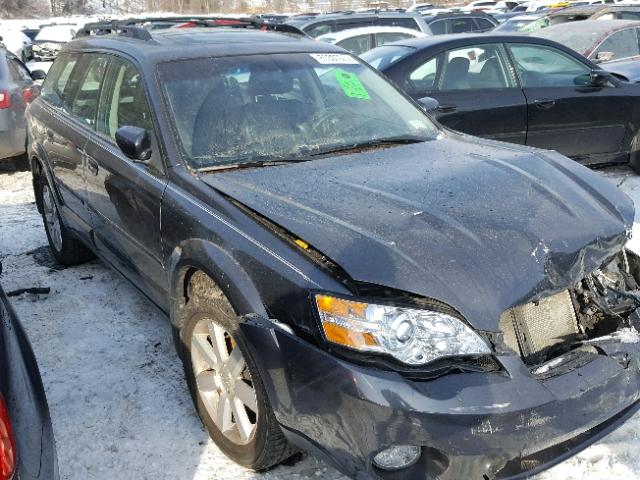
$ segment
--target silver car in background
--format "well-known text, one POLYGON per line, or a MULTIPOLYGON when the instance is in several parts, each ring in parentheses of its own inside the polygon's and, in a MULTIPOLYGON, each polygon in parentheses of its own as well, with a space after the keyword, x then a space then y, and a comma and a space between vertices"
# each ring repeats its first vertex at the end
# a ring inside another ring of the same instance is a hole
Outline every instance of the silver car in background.
POLYGON ((24 155, 26 151, 26 128, 25 111, 27 106, 39 93, 39 87, 34 83, 34 79, 42 79, 46 75, 41 71, 35 71, 32 75, 21 60, 3 46, 0 45, 0 160, 24 155))

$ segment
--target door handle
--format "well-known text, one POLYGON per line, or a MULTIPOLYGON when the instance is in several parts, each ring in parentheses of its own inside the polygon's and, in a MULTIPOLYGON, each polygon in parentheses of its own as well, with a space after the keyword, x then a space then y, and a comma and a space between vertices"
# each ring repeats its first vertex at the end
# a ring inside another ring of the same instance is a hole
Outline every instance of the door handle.
POLYGON ((90 173, 95 176, 97 176, 99 171, 99 166, 96 160, 91 157, 87 157, 87 168, 90 173))
POLYGON ((457 110, 457 106, 452 104, 444 104, 442 105, 438 105, 435 110, 440 113, 451 113, 456 111, 457 110))
POLYGON ((538 108, 543 109, 548 109, 552 108, 555 104, 555 100, 549 99, 538 99, 540 100, 535 100, 534 103, 538 108))

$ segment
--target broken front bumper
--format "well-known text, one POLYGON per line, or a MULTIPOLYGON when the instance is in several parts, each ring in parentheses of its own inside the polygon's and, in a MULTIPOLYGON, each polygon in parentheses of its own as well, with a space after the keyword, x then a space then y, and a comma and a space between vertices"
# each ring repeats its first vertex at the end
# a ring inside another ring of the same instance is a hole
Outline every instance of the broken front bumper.
POLYGON ((524 477, 557 463, 585 448, 621 424, 640 408, 640 344, 609 343, 587 361, 574 369, 564 369, 562 374, 541 379, 534 377, 518 356, 497 356, 505 370, 501 372, 451 374, 425 381, 410 380, 397 373, 358 366, 335 357, 262 319, 247 319, 241 327, 249 342, 276 416, 290 441, 322 457, 352 478, 415 479, 483 479, 524 477), (393 445, 418 445, 423 447, 420 461, 407 469, 391 473, 377 468, 371 462, 376 453, 393 445))

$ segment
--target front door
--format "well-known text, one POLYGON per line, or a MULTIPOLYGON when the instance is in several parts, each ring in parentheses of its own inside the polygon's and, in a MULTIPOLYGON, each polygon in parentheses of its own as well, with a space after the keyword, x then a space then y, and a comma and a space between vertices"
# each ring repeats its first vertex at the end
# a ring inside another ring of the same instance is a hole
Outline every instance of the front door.
POLYGON ((107 72, 104 91, 97 123, 97 136, 86 145, 88 202, 90 208, 96 246, 100 254, 126 275, 159 305, 165 306, 167 299, 167 283, 160 246, 160 213, 162 196, 167 182, 165 177, 151 113, 147 100, 141 75, 135 66, 129 61, 114 57, 107 72), (134 126, 146 129, 152 138, 153 154, 151 160, 145 163, 136 163, 124 155, 115 142, 116 131, 122 126, 134 126))
POLYGON ((451 129, 482 137, 515 143, 524 144, 526 137, 527 106, 523 92, 517 85, 514 73, 511 69, 506 52, 501 44, 481 44, 459 48, 444 52, 435 57, 425 59, 419 66, 408 73, 404 87, 409 91, 414 98, 431 97, 436 99, 440 105, 433 114, 440 122, 451 129))
POLYGON ((590 65, 552 46, 514 43, 509 46, 528 104, 528 122, 527 145, 554 150, 573 158, 588 163, 626 159, 626 146, 632 133, 630 129, 631 105, 628 100, 629 92, 614 80, 601 87, 585 86, 592 70, 590 65))

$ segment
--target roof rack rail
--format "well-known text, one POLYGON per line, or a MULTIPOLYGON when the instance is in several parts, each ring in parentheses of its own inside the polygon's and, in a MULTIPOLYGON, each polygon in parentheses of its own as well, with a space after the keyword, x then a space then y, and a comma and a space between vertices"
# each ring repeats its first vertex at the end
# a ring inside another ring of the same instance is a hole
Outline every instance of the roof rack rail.
POLYGON ((118 34, 118 35, 146 41, 152 40, 152 36, 149 31, 141 27, 113 20, 112 22, 101 22, 85 24, 84 27, 77 32, 76 37, 82 37, 94 35, 99 35, 118 34))
POLYGON ((131 27, 136 26, 140 28, 144 25, 151 24, 156 22, 160 23, 191 24, 188 26, 197 27, 210 28, 215 27, 238 28, 252 28, 264 31, 275 31, 298 35, 307 36, 305 32, 298 28, 290 25, 269 23, 256 17, 243 17, 245 16, 232 17, 202 16, 194 15, 192 16, 141 17, 139 18, 131 18, 118 21, 120 27, 131 27))

